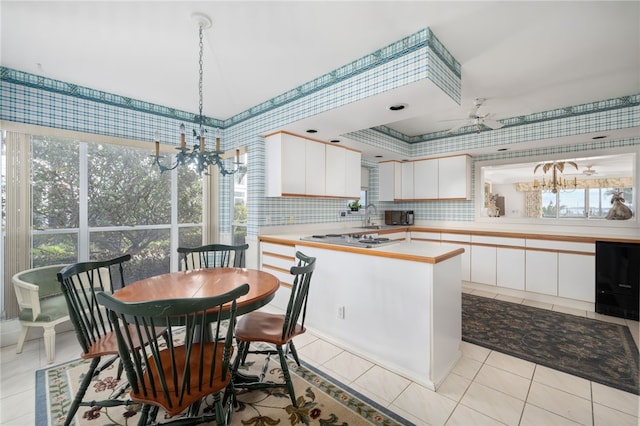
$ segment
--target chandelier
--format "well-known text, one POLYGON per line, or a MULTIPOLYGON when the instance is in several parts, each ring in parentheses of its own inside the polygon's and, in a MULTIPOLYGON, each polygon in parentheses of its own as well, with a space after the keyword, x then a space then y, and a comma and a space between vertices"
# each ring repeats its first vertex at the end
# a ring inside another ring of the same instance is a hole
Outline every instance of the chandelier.
POLYGON ((565 165, 572 165, 577 171, 578 169, 576 162, 566 161, 557 162, 553 161, 554 162, 545 162, 536 165, 534 169, 534 175, 538 169, 542 167, 542 169, 545 174, 550 170, 552 170, 551 179, 547 181, 543 178, 541 183, 534 179, 533 188, 535 189, 539 189, 543 191, 549 191, 555 194, 559 191, 574 191, 577 187, 577 178, 574 177, 573 181, 562 178, 559 174, 564 172, 565 165))
POLYGON ((235 161, 232 169, 228 170, 224 167, 222 154, 223 156, 224 152, 220 150, 220 130, 216 128, 215 151, 210 151, 206 149, 205 136, 208 130, 204 128, 203 101, 203 30, 211 27, 212 23, 211 19, 206 15, 199 13, 195 13, 191 16, 198 23, 199 33, 199 83, 198 87, 199 99, 199 114, 196 118, 199 125, 198 130, 193 129, 193 136, 196 142, 191 149, 187 147, 186 143, 185 126, 183 122, 180 126, 180 146, 175 148, 178 152, 175 156, 175 163, 167 166, 161 163, 160 146, 158 132, 156 132, 155 139, 155 163, 159 168, 161 172, 175 169, 179 166, 191 166, 197 171, 199 175, 208 175, 207 170, 209 166, 216 165, 223 176, 235 173, 238 171, 240 164, 240 151, 236 149, 235 161))

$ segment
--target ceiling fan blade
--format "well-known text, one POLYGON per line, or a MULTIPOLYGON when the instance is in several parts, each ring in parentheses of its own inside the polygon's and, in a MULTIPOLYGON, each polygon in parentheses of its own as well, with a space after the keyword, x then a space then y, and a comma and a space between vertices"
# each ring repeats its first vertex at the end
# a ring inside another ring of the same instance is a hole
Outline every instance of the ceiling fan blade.
POLYGON ((484 119, 483 122, 484 125, 492 129, 498 129, 503 127, 504 125, 501 123, 495 120, 489 119, 484 119))
POLYGON ((460 123, 454 127, 448 130, 447 132, 450 133, 456 132, 456 131, 465 126, 470 125, 470 123, 467 123, 469 122, 465 120, 464 122, 460 123))

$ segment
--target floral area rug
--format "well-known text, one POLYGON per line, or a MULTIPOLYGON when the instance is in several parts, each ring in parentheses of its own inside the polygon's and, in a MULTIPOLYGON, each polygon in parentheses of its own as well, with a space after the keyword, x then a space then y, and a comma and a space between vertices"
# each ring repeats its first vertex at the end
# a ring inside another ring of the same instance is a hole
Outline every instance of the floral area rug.
MULTIPOLYGON (((299 408, 294 408, 285 389, 256 390, 249 392, 239 390, 237 395, 238 405, 232 413, 231 425, 265 426, 270 425, 411 425, 412 423, 381 407, 348 387, 305 364, 301 368, 290 359, 290 368, 299 408)), ((53 425, 64 424, 66 413, 88 365, 87 361, 78 360, 36 371, 36 425, 53 425)), ((136 425, 139 419, 140 405, 101 408, 80 407, 75 417, 75 424, 87 426, 136 425)), ((115 394, 125 384, 125 377, 117 381, 117 362, 96 378, 89 387, 85 400, 104 400, 115 394)), ((282 372, 277 357, 271 359, 267 373, 266 380, 280 381, 282 372)), ((249 355, 244 372, 259 374, 265 358, 253 358, 249 355)), ((212 398, 207 398, 202 409, 206 412, 212 409, 212 398)), ((157 419, 164 418, 161 410, 157 419)))
POLYGON ((628 392, 640 394, 639 382, 640 378, 638 349, 627 326, 547 310, 463 293, 462 302, 462 340, 475 344, 628 392))

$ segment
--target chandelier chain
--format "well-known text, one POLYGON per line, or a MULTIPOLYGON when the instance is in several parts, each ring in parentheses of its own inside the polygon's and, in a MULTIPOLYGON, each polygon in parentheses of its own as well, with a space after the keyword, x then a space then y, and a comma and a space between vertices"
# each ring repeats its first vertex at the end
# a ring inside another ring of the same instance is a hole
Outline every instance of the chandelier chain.
POLYGON ((199 93, 199 114, 200 132, 203 133, 203 29, 202 25, 199 25, 199 87, 198 85, 199 93))
POLYGON ((240 150, 236 148, 236 153, 234 165, 230 170, 225 168, 223 162, 224 160, 223 153, 220 148, 220 139, 217 132, 215 140, 215 150, 206 150, 205 135, 207 131, 204 126, 205 118, 203 112, 203 53, 204 49, 203 34, 204 29, 210 27, 211 23, 209 18, 201 14, 193 14, 202 21, 198 24, 199 32, 199 79, 198 83, 199 109, 198 117, 194 119, 194 124, 199 124, 199 130, 193 129, 193 135, 197 142, 192 148, 187 147, 185 140, 185 127, 183 122, 180 126, 180 146, 176 148, 175 160, 174 164, 164 165, 161 162, 159 138, 156 131, 155 146, 156 151, 154 163, 158 166, 160 172, 163 172, 176 169, 179 166, 187 166, 192 168, 200 175, 204 174, 208 175, 207 169, 211 166, 217 166, 221 175, 225 176, 236 173, 240 168, 241 164, 240 159, 240 150))

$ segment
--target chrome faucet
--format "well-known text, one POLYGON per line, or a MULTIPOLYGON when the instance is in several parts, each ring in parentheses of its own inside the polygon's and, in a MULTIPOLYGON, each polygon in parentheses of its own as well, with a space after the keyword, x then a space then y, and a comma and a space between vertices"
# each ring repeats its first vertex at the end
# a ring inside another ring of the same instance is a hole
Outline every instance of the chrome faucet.
POLYGON ((371 226, 373 225, 370 213, 370 207, 372 207, 374 211, 374 213, 377 217, 377 210, 376 206, 372 203, 368 203, 365 209, 364 227, 365 226, 371 226))

